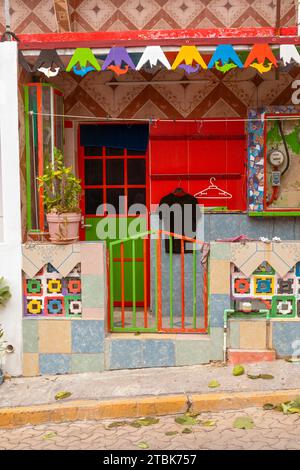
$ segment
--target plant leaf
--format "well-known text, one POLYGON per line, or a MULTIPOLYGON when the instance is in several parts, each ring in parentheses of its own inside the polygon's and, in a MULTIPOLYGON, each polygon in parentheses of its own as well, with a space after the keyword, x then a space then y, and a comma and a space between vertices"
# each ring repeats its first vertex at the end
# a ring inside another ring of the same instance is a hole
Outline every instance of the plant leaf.
POLYGON ((178 434, 178 431, 169 431, 164 434, 167 436, 173 436, 178 434))
POLYGON ((107 427, 108 429, 112 429, 117 427, 126 426, 128 423, 125 421, 117 421, 110 423, 107 427))
POLYGON ((220 384, 217 380, 213 379, 208 385, 209 388, 216 388, 220 386, 220 384))
POLYGON ((254 423, 251 417, 237 417, 233 423, 233 427, 239 429, 251 429, 254 427, 254 423))
POLYGON ((245 370, 243 366, 241 365, 235 365, 233 369, 233 373, 232 371, 233 376, 239 376, 244 374, 245 370))
POLYGON ((267 380, 274 379, 274 376, 270 374, 260 374, 260 378, 263 379, 267 380))
POLYGON ((216 425, 216 422, 213 420, 207 420, 200 423, 203 426, 207 427, 211 427, 216 425))
POLYGON ((43 438, 45 440, 51 439, 57 436, 57 432, 53 431, 55 432, 49 432, 44 435, 43 438))
POLYGON ((275 409, 275 405, 271 403, 267 403, 263 405, 263 409, 266 410, 271 410, 275 409))
POLYGON ((296 407, 291 407, 288 409, 288 413, 300 413, 300 408, 296 407))
POLYGON ((260 373, 259 375, 255 375, 247 374, 247 377, 251 379, 257 379, 261 378, 260 373))
POLYGON ((147 449, 149 448, 149 444, 146 442, 141 442, 137 444, 138 447, 142 449, 147 449))
POLYGON ((55 396, 55 400, 58 400, 65 399, 71 396, 72 394, 71 392, 65 391, 62 391, 58 392, 55 396))
POLYGON ((156 424, 160 421, 159 420, 158 418, 148 417, 144 417, 146 418, 141 418, 136 420, 129 424, 133 426, 133 427, 137 427, 148 426, 156 424))
POLYGON ((193 417, 186 414, 185 415, 179 416, 175 418, 175 422, 178 424, 183 425, 195 425, 199 423, 199 420, 193 417))
POLYGON ((184 428, 182 431, 182 434, 188 434, 192 433, 192 430, 188 428, 184 428))

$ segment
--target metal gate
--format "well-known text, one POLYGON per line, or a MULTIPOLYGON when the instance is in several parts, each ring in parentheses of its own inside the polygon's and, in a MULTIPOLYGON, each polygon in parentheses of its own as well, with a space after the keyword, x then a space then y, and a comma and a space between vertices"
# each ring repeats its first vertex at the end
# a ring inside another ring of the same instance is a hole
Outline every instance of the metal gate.
POLYGON ((121 240, 111 241, 108 248, 107 266, 108 282, 108 293, 109 329, 113 332, 129 332, 206 333, 208 324, 207 303, 207 244, 202 241, 190 238, 169 232, 159 230, 146 232, 121 240), (180 240, 180 250, 178 254, 173 253, 173 244, 176 239, 180 240), (139 289, 139 293, 137 297, 137 285, 143 282, 143 290, 139 289), (163 246, 167 240, 169 248, 167 253, 163 246), (188 251, 185 244, 190 244, 188 251), (130 299, 126 293, 130 291, 130 299))

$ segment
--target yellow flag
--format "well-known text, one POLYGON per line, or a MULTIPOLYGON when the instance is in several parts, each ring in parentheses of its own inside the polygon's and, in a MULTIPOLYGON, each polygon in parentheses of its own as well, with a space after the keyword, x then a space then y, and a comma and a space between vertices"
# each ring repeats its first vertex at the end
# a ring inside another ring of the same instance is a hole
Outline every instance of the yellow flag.
POLYGON ((207 69, 207 66, 205 62, 199 52, 196 46, 182 46, 179 51, 172 65, 172 70, 174 70, 183 62, 188 65, 192 65, 193 61, 200 65, 203 69, 207 69))

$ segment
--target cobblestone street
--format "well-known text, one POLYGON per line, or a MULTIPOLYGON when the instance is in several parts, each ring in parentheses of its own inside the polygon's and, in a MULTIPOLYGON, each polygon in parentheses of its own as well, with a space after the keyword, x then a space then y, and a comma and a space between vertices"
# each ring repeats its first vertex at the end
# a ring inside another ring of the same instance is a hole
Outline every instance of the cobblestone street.
POLYGON ((242 450, 253 449, 300 449, 300 418, 298 414, 285 415, 276 411, 266 411, 256 408, 250 408, 246 410, 209 413, 202 413, 198 418, 203 422, 209 420, 213 421, 212 426, 206 426, 199 424, 193 426, 176 424, 174 420, 175 416, 160 417, 158 424, 136 428, 128 424, 133 420, 125 420, 129 423, 118 427, 109 427, 114 420, 64 423, 58 424, 46 424, 42 425, 0 430, 0 450, 38 450, 42 449, 73 450, 135 450, 146 448, 156 450, 197 449, 201 450, 232 449, 242 450), (239 416, 250 416, 254 422, 254 428, 247 430, 233 428, 233 421, 239 416), (182 432, 187 427, 190 431, 182 432))

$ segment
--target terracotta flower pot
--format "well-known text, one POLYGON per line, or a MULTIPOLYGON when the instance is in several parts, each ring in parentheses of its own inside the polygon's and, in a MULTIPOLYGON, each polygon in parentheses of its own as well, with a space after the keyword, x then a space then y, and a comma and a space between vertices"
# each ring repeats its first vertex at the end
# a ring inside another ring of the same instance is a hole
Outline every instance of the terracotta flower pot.
POLYGON ((46 214, 51 242, 55 244, 69 244, 75 242, 79 239, 79 226, 81 218, 81 213, 69 213, 57 214, 49 213, 46 214))

